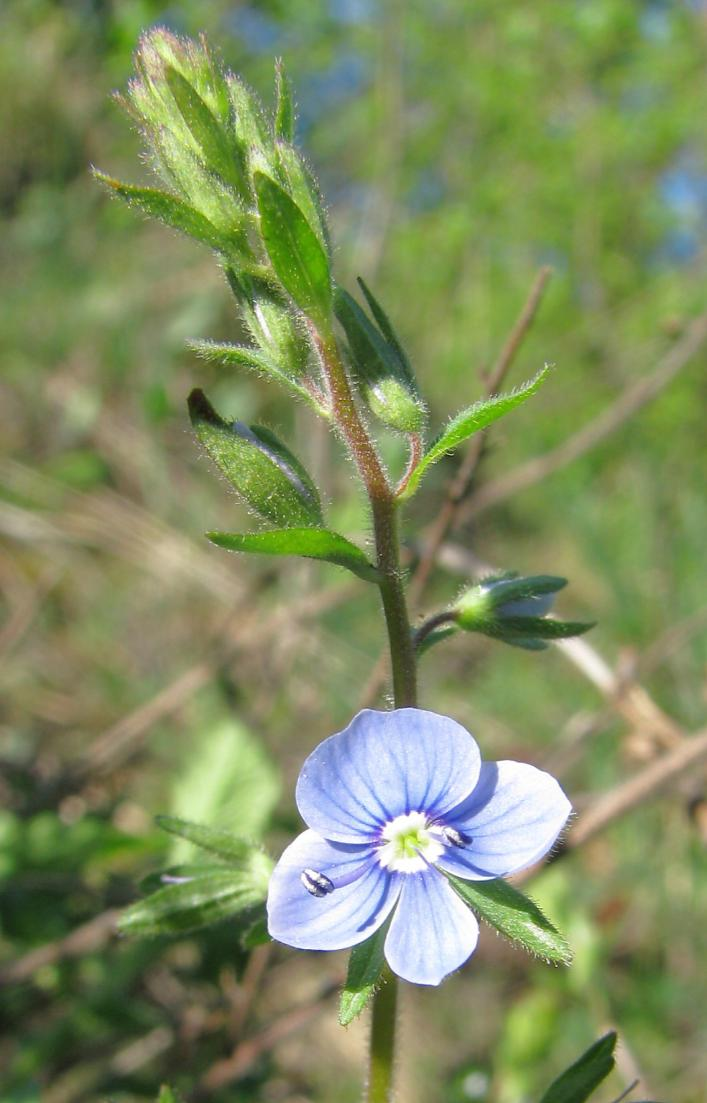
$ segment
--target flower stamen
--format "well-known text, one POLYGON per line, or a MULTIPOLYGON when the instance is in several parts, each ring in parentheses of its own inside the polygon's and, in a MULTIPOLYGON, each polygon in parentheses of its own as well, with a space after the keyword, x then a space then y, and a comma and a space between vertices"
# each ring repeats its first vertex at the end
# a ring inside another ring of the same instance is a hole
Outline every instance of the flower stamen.
POLYGON ((335 886, 331 880, 324 874, 310 868, 306 868, 301 871, 300 879, 303 886, 312 896, 321 897, 333 892, 335 886))

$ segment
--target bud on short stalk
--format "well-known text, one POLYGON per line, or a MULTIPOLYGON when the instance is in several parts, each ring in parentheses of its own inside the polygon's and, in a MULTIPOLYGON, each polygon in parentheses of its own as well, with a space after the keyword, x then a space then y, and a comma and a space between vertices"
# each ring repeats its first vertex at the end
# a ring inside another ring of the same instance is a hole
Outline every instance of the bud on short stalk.
POLYGON ((452 622, 464 630, 478 632, 528 650, 541 650, 547 647, 547 640, 571 637, 581 634, 593 626, 589 622, 565 622, 548 618, 557 592, 567 584, 565 579, 553 576, 535 576, 523 577, 505 575, 487 579, 464 592, 450 611, 452 622))
POLYGON ((400 355, 398 349, 383 337, 353 298, 343 288, 336 288, 334 305, 336 317, 346 334, 350 352, 352 370, 360 392, 372 412, 389 428, 406 433, 418 433, 425 427, 426 411, 407 365, 400 355))

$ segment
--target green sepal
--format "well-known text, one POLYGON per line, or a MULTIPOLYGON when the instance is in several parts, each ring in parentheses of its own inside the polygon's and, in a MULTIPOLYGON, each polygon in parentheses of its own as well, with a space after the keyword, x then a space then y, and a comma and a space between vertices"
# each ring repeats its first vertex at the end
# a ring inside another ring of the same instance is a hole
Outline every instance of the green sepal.
POLYGON ((239 170, 226 136, 219 122, 209 107, 188 80, 176 69, 166 64, 164 72, 166 82, 188 129, 202 154, 204 162, 211 170, 216 172, 242 196, 246 191, 243 175, 239 170))
POLYGON ((338 1021, 343 1026, 347 1026, 361 1014, 381 983, 386 966, 384 955, 384 946, 390 922, 386 922, 366 940, 353 948, 350 954, 346 981, 340 997, 338 1021))
POLYGON ((542 1097, 540 1103, 584 1103, 603 1080, 608 1076, 615 1066, 614 1051, 618 1037, 613 1031, 606 1034, 585 1051, 583 1055, 554 1081, 542 1097))
POLYGON ((272 941, 269 934, 267 926, 267 914, 264 907, 261 913, 256 916, 249 925, 243 931, 240 937, 240 945, 245 950, 250 950, 256 948, 257 946, 264 945, 272 941))
POLYGON ((206 534, 208 539, 218 546, 231 551, 285 556, 290 555, 321 560, 344 567, 365 581, 378 583, 379 573, 359 548, 344 537, 332 531, 321 528, 287 528, 287 529, 248 534, 210 532, 206 534))
MULTIPOLYGON (((474 623, 470 629, 507 642, 514 643, 524 640, 562 639, 581 635, 593 628, 596 622, 567 622, 544 617, 518 616, 508 616, 504 614, 500 619, 486 621, 480 620, 474 623)), ((467 627, 461 618, 457 621, 462 628, 467 627)))
POLYGON ((118 927, 122 934, 147 937, 187 933, 245 912, 265 899, 267 892, 267 881, 261 869, 255 876, 250 870, 236 870, 214 865, 187 882, 168 885, 126 909, 118 920, 118 927))
POLYGON ((282 59, 277 59, 275 65, 275 81, 276 99, 275 120, 274 129, 276 138, 291 143, 294 137, 295 123, 295 117, 292 88, 283 63, 282 59))
POLYGON ((370 409, 389 427, 401 432, 419 432, 425 427, 426 411, 408 374, 395 351, 373 325, 359 305, 343 288, 337 287, 334 296, 334 308, 337 319, 345 331, 351 354, 352 366, 359 388, 370 409))
POLYGON ((557 576, 518 576, 512 573, 499 574, 483 578, 484 599, 490 609, 508 602, 526 599, 550 593, 555 593, 567 586, 567 579, 557 576))
POLYGON ((297 528, 309 525, 318 526, 322 524, 322 512, 317 490, 307 472, 297 459, 275 435, 263 427, 245 425, 238 422, 228 423, 217 414, 201 390, 192 391, 188 401, 190 416, 195 433, 210 457, 245 501, 261 516, 274 524, 297 528))
POLYGON ((226 862, 239 868, 251 861, 254 853, 262 851, 253 842, 238 836, 224 829, 216 828, 167 815, 157 815, 156 820, 157 825, 166 832, 184 839, 198 847, 216 855, 226 862))
POLYGON ((230 255, 238 244, 238 232, 232 238, 217 229, 210 220, 198 211, 173 195, 158 189, 127 184, 112 178, 97 170, 93 170, 96 179, 129 204, 137 207, 146 214, 226 255, 230 255))
POLYGON ((261 172, 255 172, 254 179, 262 236, 268 255, 278 279, 300 309, 318 325, 328 327, 331 315, 332 293, 329 260, 321 243, 305 215, 287 193, 275 180, 261 172))
POLYGON ((294 378, 284 372, 265 352, 245 346, 237 346, 225 343, 219 343, 208 340, 192 340, 187 342, 188 347, 205 360, 252 371, 263 377, 273 380, 289 391, 292 395, 305 401, 315 409, 320 416, 330 417, 329 411, 303 386, 296 382, 294 378))
POLYGON ((163 888, 167 884, 200 876, 209 868, 220 870, 224 867, 215 863, 210 867, 205 867, 203 862, 193 863, 173 865, 164 869, 154 870, 140 878, 137 883, 137 887, 141 895, 145 896, 163 888))
POLYGON ((568 965, 573 955, 565 940, 534 902, 502 879, 468 881, 446 872, 447 878, 461 899, 481 918, 510 940, 523 946, 527 951, 550 962, 568 965))
POLYGON ((407 355, 387 315, 380 304, 375 298, 373 294, 361 277, 357 277, 357 281, 365 297, 370 310, 381 333, 387 342, 398 356, 401 366, 406 373, 411 385, 415 386, 415 377, 407 355))
POLYGON ((237 77, 227 74, 226 81, 231 110, 231 129, 240 148, 243 152, 244 162, 248 161, 252 151, 266 152, 272 145, 273 137, 258 97, 237 77))
POLYGON ((400 495, 401 499, 407 499, 415 493, 423 476, 429 467, 444 455, 453 450, 473 434, 487 427, 524 402, 537 392, 549 373, 550 367, 546 365, 532 380, 514 391, 476 402, 456 415, 432 443, 412 473, 400 495))

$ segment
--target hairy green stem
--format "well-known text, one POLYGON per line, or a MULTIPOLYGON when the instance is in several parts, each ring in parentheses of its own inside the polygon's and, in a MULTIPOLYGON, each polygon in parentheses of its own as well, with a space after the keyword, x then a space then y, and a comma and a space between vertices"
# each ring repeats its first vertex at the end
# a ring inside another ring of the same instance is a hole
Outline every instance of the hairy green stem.
MULTIPOLYGON (((334 418, 353 456, 370 500, 376 549, 376 562, 380 577, 379 584, 390 649, 394 704, 396 708, 417 706, 416 661, 404 587, 400 568, 398 522, 395 496, 372 441, 358 412, 348 379, 333 336, 323 337, 316 335, 315 339, 328 385, 334 418)), ((365 1103, 392 1103, 398 982, 386 968, 383 981, 372 1001, 369 1072, 365 1103)))
POLYGON ((394 494, 370 436, 358 413, 349 382, 333 336, 325 337, 314 335, 329 388, 334 419, 353 456, 370 500, 376 549, 376 563, 381 579, 379 583, 390 648, 394 701, 395 707, 413 707, 417 704, 415 654, 412 642, 406 597, 400 569, 397 507, 394 494))

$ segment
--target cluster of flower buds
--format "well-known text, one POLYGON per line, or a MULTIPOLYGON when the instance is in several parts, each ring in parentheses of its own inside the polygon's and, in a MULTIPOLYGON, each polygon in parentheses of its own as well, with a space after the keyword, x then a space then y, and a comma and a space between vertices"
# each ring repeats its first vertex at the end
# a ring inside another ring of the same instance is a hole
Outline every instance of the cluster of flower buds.
POLYGON ((564 578, 553 576, 531 576, 523 577, 512 574, 489 577, 467 590, 460 596, 450 612, 452 622, 463 630, 482 633, 511 645, 529 650, 542 650, 548 646, 548 640, 572 637, 586 632, 594 624, 583 622, 567 622, 548 617, 558 591, 567 584, 564 578))

